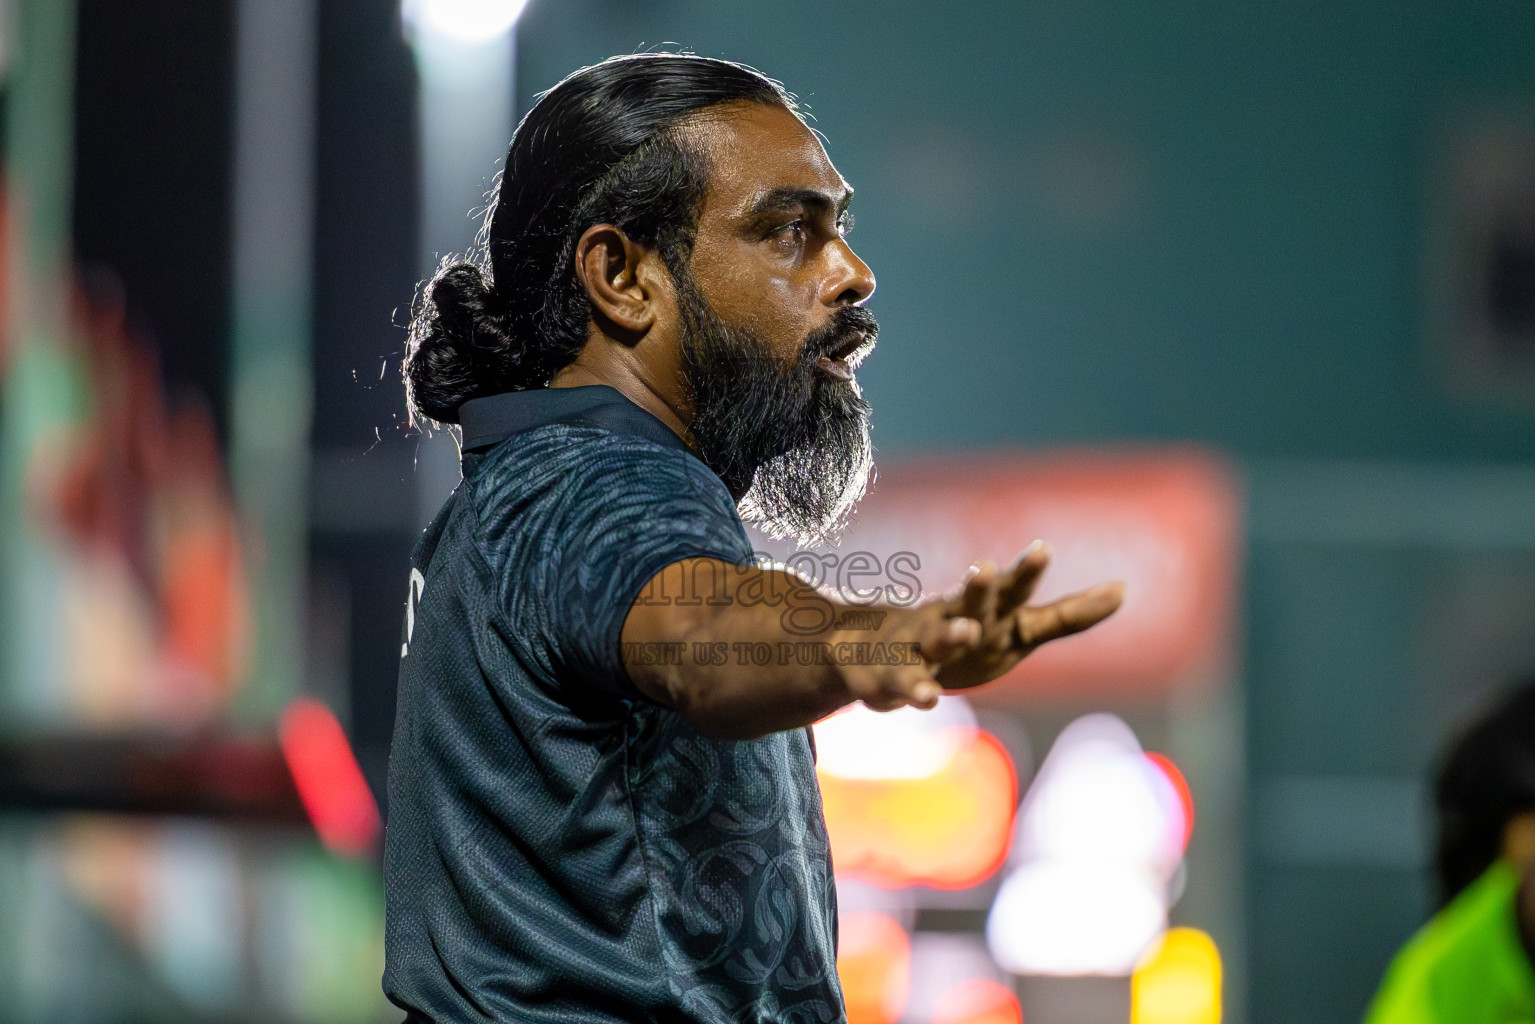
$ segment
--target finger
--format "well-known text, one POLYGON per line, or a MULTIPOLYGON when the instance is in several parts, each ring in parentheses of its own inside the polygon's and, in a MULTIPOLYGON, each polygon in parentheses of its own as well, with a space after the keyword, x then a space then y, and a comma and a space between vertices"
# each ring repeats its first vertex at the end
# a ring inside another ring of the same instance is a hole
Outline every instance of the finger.
POLYGON ((945 592, 941 603, 945 614, 951 616, 964 615, 966 595, 971 583, 980 572, 980 565, 972 564, 963 575, 958 586, 949 591, 945 592))
POLYGON ((934 664, 944 661, 953 655, 968 649, 980 641, 983 631, 980 623, 973 619, 961 616, 937 620, 918 634, 919 653, 924 661, 934 664))
POLYGON ((876 692, 862 698, 864 704, 877 712, 887 712, 910 706, 925 710, 932 709, 937 703, 943 689, 925 669, 898 673, 876 692))
POLYGON ((961 598, 961 614, 965 617, 974 619, 984 624, 994 620, 996 613, 996 591, 998 580, 998 573, 995 564, 988 560, 979 564, 975 571, 966 582, 961 598))
POLYGON ((1036 540, 1021 554, 1009 571, 1009 579, 1004 582, 999 593, 999 608, 1001 614, 1007 614, 1027 601, 1034 591, 1040 578, 1050 562, 1053 551, 1044 540, 1036 540))
POLYGON ((911 706, 925 710, 929 710, 936 706, 942 693, 942 686, 930 677, 923 677, 914 683, 908 690, 908 701, 911 706))
POLYGON ((879 695, 862 698, 862 703, 871 710, 881 713, 886 713, 897 710, 906 705, 906 701, 898 694, 890 694, 883 693, 879 695))
POLYGON ((1015 623, 1020 644, 1026 648, 1032 648, 1049 641, 1085 630, 1106 618, 1120 607, 1123 599, 1124 583, 1117 581, 1099 585, 1065 597, 1045 606, 1020 608, 1016 614, 1015 623))
POLYGON ((929 710, 936 706, 943 689, 927 672, 918 672, 900 680, 897 692, 891 694, 892 702, 891 711, 904 706, 909 706, 924 710, 929 710))

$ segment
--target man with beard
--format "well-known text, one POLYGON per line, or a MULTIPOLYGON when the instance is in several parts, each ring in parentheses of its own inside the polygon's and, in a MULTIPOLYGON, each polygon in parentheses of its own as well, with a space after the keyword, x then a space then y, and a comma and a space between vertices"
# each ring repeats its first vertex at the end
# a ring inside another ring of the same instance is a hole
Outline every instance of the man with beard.
POLYGON ((1038 545, 1005 570, 984 564, 948 599, 888 611, 879 630, 849 635, 835 630, 836 604, 781 567, 755 563, 741 520, 808 542, 832 532, 862 493, 871 467, 868 414, 853 373, 873 345, 877 326, 864 306, 875 280, 845 241, 851 192, 781 86, 737 64, 686 56, 643 53, 580 70, 542 96, 515 132, 481 262, 446 264, 426 290, 412 327, 404 374, 414 417, 461 426, 464 480, 416 546, 407 611, 389 786, 385 992, 417 1022, 836 1022, 845 1016, 835 970, 835 899, 808 724, 858 699, 879 710, 933 706, 942 690, 995 679, 1042 642, 1091 626, 1118 607, 1119 587, 1107 584, 1038 608, 1024 604, 1048 557, 1038 545), (886 656, 761 663, 732 652, 818 642, 829 652, 881 650, 886 656))

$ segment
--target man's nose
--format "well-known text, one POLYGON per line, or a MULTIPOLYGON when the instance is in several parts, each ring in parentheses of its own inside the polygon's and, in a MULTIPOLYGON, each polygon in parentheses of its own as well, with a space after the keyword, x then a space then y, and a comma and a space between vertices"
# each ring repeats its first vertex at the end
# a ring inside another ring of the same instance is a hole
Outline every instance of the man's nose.
POLYGON ((865 301, 874 293, 876 281, 872 271, 853 251, 844 239, 838 238, 830 248, 833 265, 822 291, 822 301, 828 305, 835 306, 856 305, 865 301))

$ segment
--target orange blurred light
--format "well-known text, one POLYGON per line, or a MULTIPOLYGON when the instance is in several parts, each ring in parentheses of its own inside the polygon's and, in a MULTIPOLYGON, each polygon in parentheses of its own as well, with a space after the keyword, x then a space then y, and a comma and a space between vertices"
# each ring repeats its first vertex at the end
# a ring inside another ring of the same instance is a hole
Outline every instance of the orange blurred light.
POLYGON ((1001 866, 1009 848, 1018 798, 1016 773, 1007 753, 998 740, 983 730, 966 730, 948 764, 932 776, 904 779, 850 779, 819 773, 827 827, 838 872, 881 887, 896 888, 921 885, 942 889, 968 888, 985 880, 1001 866))
POLYGON ((1196 928, 1172 928, 1145 956, 1134 972, 1131 983, 1131 1024, 1219 1024, 1221 1017, 1221 965, 1219 951, 1210 936, 1196 928))
POLYGON ((1009 988, 994 980, 986 978, 973 978, 957 984, 944 993, 940 1007, 933 1016, 932 1024, 1023 1024, 1023 1013, 1017 997, 1009 988))
POLYGON ((837 966, 846 1009, 847 1024, 895 1024, 904 1011, 909 993, 910 977, 910 944, 905 929, 889 915, 871 912, 855 912, 841 916, 838 928, 837 966))
POLYGON ((376 802, 358 765, 339 722, 325 705, 311 698, 297 698, 282 713, 279 729, 279 740, 300 798, 322 842, 336 852, 353 855, 365 852, 375 843, 380 829, 380 817, 376 802))

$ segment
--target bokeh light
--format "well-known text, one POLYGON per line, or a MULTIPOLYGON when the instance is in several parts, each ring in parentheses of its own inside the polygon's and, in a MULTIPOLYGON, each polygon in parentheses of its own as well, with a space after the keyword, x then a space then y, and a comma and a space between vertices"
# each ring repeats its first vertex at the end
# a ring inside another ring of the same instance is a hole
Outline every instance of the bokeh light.
POLYGON ((1018 974, 1123 976, 1129 974, 1148 945, 1154 941, 1165 926, 1165 888, 1148 874, 1111 865, 1048 860, 1031 862, 1010 873, 1004 881, 988 918, 987 939, 995 959, 1004 968, 1018 974))
MULTIPOLYGON (((944 889, 969 888, 994 874, 1005 860, 1011 837, 1017 799, 1017 776, 1009 755, 997 739, 980 729, 950 728, 939 730, 904 748, 892 742, 887 746, 896 753, 913 750, 912 759, 931 765, 937 750, 947 751, 947 760, 936 772, 918 777, 850 778, 830 773, 826 768, 850 763, 849 750, 877 749, 880 717, 869 713, 875 727, 868 734, 849 727, 817 731, 822 802, 838 874, 888 888, 922 885, 944 889)), ((879 754, 898 771, 910 771, 894 759, 879 754)))
POLYGON ((845 1003, 848 1024, 893 1024, 900 1019, 905 1008, 910 987, 910 940, 903 926, 892 916, 875 912, 856 912, 842 915, 839 922, 837 965, 845 1003))
POLYGON ((1181 927, 1170 929, 1137 966, 1131 981, 1131 1024, 1220 1024, 1222 968, 1218 949, 1209 935, 1197 929, 1181 927))
POLYGON ((1042 766, 1021 808, 1014 866, 1002 884, 988 920, 987 937, 993 955, 1004 968, 1022 974, 1127 976, 1165 927, 1169 886, 1179 866, 1192 824, 1192 799, 1181 774, 1168 758, 1144 754, 1130 727, 1112 714, 1093 714, 1079 718, 1062 731, 1042 766))
POLYGON ((1019 854, 1025 857, 1083 862, 1104 860, 1137 865, 1166 877, 1172 873, 1180 859, 1187 833, 1183 799, 1167 773, 1143 753, 1130 727, 1111 714, 1093 714, 1077 719, 1059 736, 1026 798, 1019 827, 1019 854))
POLYGON ((406 23, 419 32, 429 33, 461 43, 477 43, 486 42, 507 34, 526 6, 527 0, 406 0, 402 12, 406 23))
POLYGON ((943 1002, 932 1018, 932 1024, 1023 1024, 1023 1014, 1018 998, 1009 988, 992 979, 976 978, 956 984, 943 996, 943 1002))
POLYGON ((1194 805, 1191 790, 1184 775, 1174 762, 1165 755, 1153 752, 1146 752, 1146 757, 1171 785, 1178 799, 1183 818, 1183 836, 1182 845, 1186 848, 1194 827, 1194 805))
POLYGON ((381 826, 378 807, 337 718, 325 705, 311 698, 297 698, 284 710, 279 727, 279 741, 299 795, 322 841, 335 852, 351 855, 365 853, 377 841, 381 826))
POLYGON ((973 713, 963 697, 945 695, 930 712, 908 707, 880 714, 858 701, 814 725, 817 748, 817 767, 820 774, 846 779, 881 780, 926 778, 935 775, 946 768, 977 723, 973 713))

